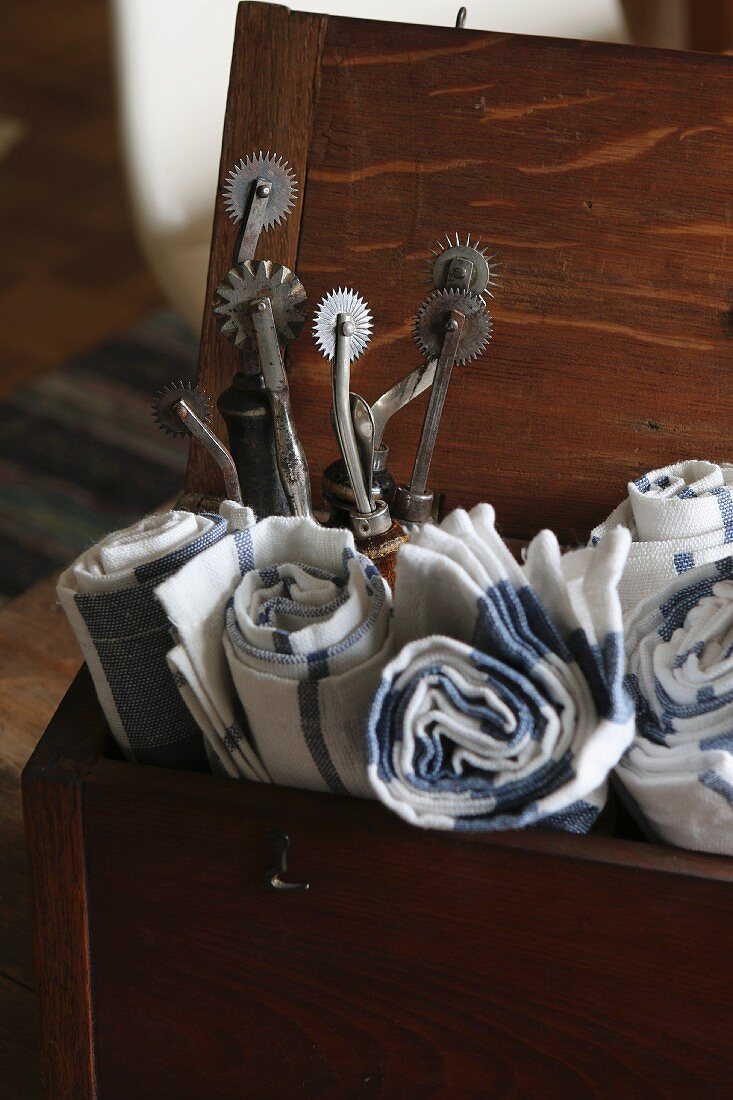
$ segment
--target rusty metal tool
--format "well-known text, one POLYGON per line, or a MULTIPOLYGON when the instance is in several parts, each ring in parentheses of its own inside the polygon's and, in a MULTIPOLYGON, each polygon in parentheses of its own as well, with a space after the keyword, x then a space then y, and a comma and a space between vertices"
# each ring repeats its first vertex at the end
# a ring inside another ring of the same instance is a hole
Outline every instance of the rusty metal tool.
POLYGON ((344 288, 327 294, 316 309, 314 324, 314 333, 319 349, 332 363, 332 416, 336 437, 355 500, 350 519, 356 536, 365 538, 381 534, 391 526, 392 522, 388 507, 384 501, 374 499, 372 492, 371 466, 364 468, 352 414, 350 391, 350 363, 364 352, 371 336, 372 320, 367 304, 354 291, 344 288))
POLYGON ((218 398, 217 405, 227 425, 230 447, 246 491, 246 502, 260 518, 272 514, 287 515, 292 513, 293 503, 281 481, 280 470, 284 454, 282 443, 278 449, 273 411, 274 404, 281 406, 280 396, 268 392, 263 375, 260 354, 251 320, 251 303, 260 293, 270 297, 276 326, 280 332, 284 308, 290 315, 290 322, 282 328, 283 344, 289 342, 288 327, 302 325, 305 315, 305 293, 297 282, 299 301, 292 295, 296 285, 287 280, 281 285, 276 285, 278 273, 289 270, 269 261, 254 261, 254 255, 261 233, 280 223, 292 211, 298 186, 293 171, 282 157, 262 152, 246 156, 230 171, 223 187, 223 197, 228 213, 240 226, 235 243, 232 268, 219 286, 213 306, 218 315, 224 335, 234 343, 238 351, 239 365, 230 385, 218 398), (263 287, 263 280, 270 280, 273 286, 263 287))
POLYGON ((495 254, 487 255, 487 248, 481 248, 480 237, 473 242, 468 233, 463 244, 457 231, 453 236, 445 233, 445 241, 438 240, 427 261, 429 272, 427 281, 439 290, 465 290, 473 294, 493 296, 493 292, 499 281, 499 266, 495 254))
MULTIPOLYGON (((429 281, 437 291, 464 291, 474 296, 492 296, 498 282, 498 266, 495 255, 488 255, 479 238, 473 241, 468 233, 464 239, 457 232, 437 242, 428 260, 429 281)), ((374 425, 373 492, 392 505, 396 488, 394 481, 387 468, 389 449, 384 440, 384 432, 391 417, 433 385, 439 360, 436 353, 402 378, 371 405, 371 414, 374 425)), ((323 480, 324 495, 331 509, 333 524, 342 525, 346 520, 346 513, 353 504, 353 493, 342 463, 334 462, 324 471, 323 480)), ((435 444, 426 440, 421 453, 426 457, 435 444)), ((433 401, 431 420, 435 417, 436 401, 441 407, 446 395, 443 391, 442 399, 433 401)), ((446 387, 444 364, 442 387, 446 387)))
MULTIPOLYGON (((495 255, 487 255, 487 250, 481 247, 480 237, 473 242, 469 234, 461 244, 460 233, 455 233, 452 237, 446 233, 444 242, 438 241, 428 261, 430 283, 439 291, 450 290, 465 291, 473 295, 491 296, 498 283, 498 266, 495 255)), ((375 428, 375 455, 378 462, 386 424, 393 415, 433 385, 438 361, 437 357, 432 357, 409 373, 381 396, 371 407, 375 428)))
POLYGON ((438 290, 422 304, 416 318, 413 333, 416 342, 428 361, 436 359, 435 375, 410 482, 397 488, 392 505, 394 517, 406 522, 426 522, 431 515, 435 493, 427 489, 427 480, 447 392, 454 364, 462 364, 480 355, 487 345, 491 336, 491 321, 483 298, 464 290, 438 290))
POLYGON ((332 420, 352 499, 345 501, 358 548, 373 560, 389 584, 394 582, 396 554, 406 537, 401 527, 393 521, 387 502, 374 494, 372 476, 374 461, 374 426, 370 408, 363 398, 350 392, 350 363, 365 351, 371 335, 372 319, 367 303, 353 291, 345 288, 332 291, 323 298, 315 313, 314 334, 319 349, 332 364, 332 420))
MULTIPOLYGON (((305 321, 307 302, 305 289, 291 270, 267 260, 246 260, 232 268, 217 289, 214 311, 219 320, 222 334, 240 350, 249 348, 254 352, 270 408, 276 469, 286 499, 288 512, 293 515, 312 516, 310 484, 307 462, 295 428, 290 405, 289 387, 281 350, 297 336, 305 321)), ((264 474, 271 479, 273 471, 267 470, 264 474)), ((261 465, 257 476, 262 476, 261 465)))
POLYGON ((188 383, 179 382, 170 384, 157 394, 153 406, 153 415, 159 427, 168 434, 181 435, 189 433, 199 439, 222 471, 227 499, 242 504, 242 494, 236 467, 232 456, 208 425, 211 411, 207 398, 200 390, 188 383))
POLYGON ((233 220, 242 223, 234 258, 235 264, 253 258, 261 231, 266 230, 281 222, 293 208, 297 191, 297 181, 291 168, 283 158, 268 153, 250 154, 238 162, 228 175, 223 190, 226 207, 233 220))

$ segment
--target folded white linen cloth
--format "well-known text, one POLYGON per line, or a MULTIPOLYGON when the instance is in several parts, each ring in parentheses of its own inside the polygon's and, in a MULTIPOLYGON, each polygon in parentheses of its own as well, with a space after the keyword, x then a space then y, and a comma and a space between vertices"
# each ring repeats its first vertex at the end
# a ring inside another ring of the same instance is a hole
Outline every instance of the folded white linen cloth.
POLYGON ((206 770, 207 756, 201 732, 182 700, 165 658, 172 644, 168 620, 153 594, 156 586, 184 564, 221 540, 227 532, 227 519, 214 515, 198 515, 185 511, 171 511, 149 516, 126 529, 111 533, 80 556, 61 576, 56 590, 85 656, 101 704, 115 738, 127 758, 146 763, 206 770))
POLYGON ((660 596, 645 601, 626 621, 627 683, 637 707, 637 733, 631 748, 617 766, 617 775, 651 829, 653 835, 677 846, 733 855, 733 560, 729 557, 698 568, 670 584, 660 596))
POLYGON ((391 594, 372 562, 356 552, 351 532, 321 528, 310 519, 270 517, 248 529, 234 532, 161 585, 156 594, 174 625, 178 644, 168 657, 184 694, 228 774, 306 788, 358 795, 372 795, 366 776, 365 729, 368 712, 382 669, 392 655, 391 594))
POLYGON ((574 832, 587 832, 605 802, 608 775, 633 738, 633 706, 623 684, 624 666, 621 610, 616 588, 631 539, 623 528, 610 533, 597 549, 575 551, 562 556, 555 536, 545 530, 530 543, 524 567, 519 566, 495 530, 493 508, 481 504, 468 513, 456 510, 438 527, 427 525, 399 554, 395 599, 396 644, 405 646, 384 671, 369 720, 369 778, 380 799, 408 821, 419 826, 461 830, 497 830, 541 824, 574 832))
POLYGON ((620 525, 630 529, 633 541, 619 589, 624 615, 630 613, 646 598, 662 591, 671 580, 697 566, 726 557, 733 547, 733 465, 717 465, 708 461, 690 460, 649 472, 628 485, 628 496, 603 523, 591 531, 591 544, 596 545, 608 531, 620 525))

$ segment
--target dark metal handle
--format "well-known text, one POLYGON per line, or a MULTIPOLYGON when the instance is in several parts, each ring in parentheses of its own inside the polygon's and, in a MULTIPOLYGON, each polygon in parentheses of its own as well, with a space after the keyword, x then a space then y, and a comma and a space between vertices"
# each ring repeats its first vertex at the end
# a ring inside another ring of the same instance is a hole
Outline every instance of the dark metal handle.
POLYGON ((438 360, 432 389, 423 424, 422 432, 414 464, 409 490, 417 494, 425 494, 428 475, 444 405, 455 359, 466 316, 457 310, 452 310, 445 324, 445 334, 441 351, 438 360))
POLYGON ((238 472, 244 504, 252 508, 259 519, 272 515, 288 516, 292 513, 278 473, 271 405, 261 374, 246 374, 239 372, 234 377, 232 386, 223 392, 218 401, 218 407, 227 425, 230 450, 238 472))

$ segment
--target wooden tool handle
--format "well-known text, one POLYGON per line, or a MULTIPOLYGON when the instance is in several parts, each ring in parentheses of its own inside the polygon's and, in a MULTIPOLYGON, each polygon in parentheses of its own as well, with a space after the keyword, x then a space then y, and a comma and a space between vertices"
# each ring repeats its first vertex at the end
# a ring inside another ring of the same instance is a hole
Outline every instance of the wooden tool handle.
POLYGON ((401 546, 409 540, 407 535, 399 523, 394 522, 388 530, 380 534, 363 539, 356 539, 357 549, 371 559, 377 567, 390 588, 394 589, 397 563, 397 556, 401 546))

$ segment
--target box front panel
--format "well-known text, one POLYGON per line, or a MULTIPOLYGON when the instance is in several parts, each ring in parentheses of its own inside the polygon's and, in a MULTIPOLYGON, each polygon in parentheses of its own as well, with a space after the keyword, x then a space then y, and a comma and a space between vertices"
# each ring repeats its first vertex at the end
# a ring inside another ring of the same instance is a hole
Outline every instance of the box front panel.
MULTIPOLYGON (((706 1095, 733 1070, 733 1054, 721 1039, 729 1011, 729 982, 720 961, 733 903, 733 883, 573 858, 599 841, 563 837, 560 847, 572 854, 550 855, 497 843, 412 830, 372 803, 195 777, 185 795, 146 768, 137 793, 119 781, 119 766, 86 786, 85 813, 96 1059, 100 1093, 104 1098, 163 1097, 414 1095, 628 1096, 671 1095, 682 1078, 690 1095, 706 1095), (263 887, 263 875, 272 862, 268 833, 284 827, 292 838, 287 880, 309 882, 308 892, 276 892, 263 887)), ((716 874, 725 861, 693 857, 698 872, 716 874)))

